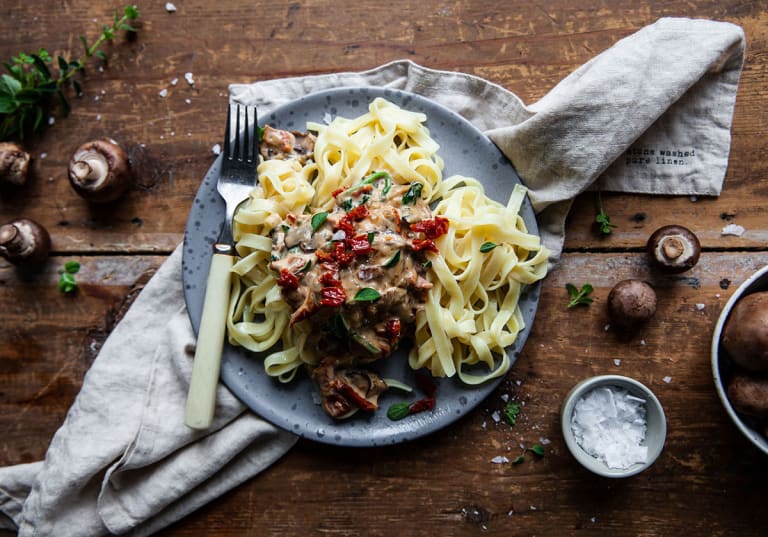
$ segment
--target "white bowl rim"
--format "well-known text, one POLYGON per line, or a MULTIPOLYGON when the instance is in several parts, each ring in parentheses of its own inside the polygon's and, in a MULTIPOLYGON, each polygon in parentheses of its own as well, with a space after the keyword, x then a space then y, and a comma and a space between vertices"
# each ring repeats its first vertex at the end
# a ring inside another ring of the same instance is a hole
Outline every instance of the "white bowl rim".
POLYGON ((736 289, 722 309, 714 329, 710 349, 712 374, 718 396, 726 411, 735 425, 755 447, 768 454, 768 441, 762 434, 745 424, 728 399, 719 370, 720 348, 720 340, 724 326, 736 302, 749 293, 752 287, 768 273, 768 264, 754 273, 736 289))
POLYGON ((639 473, 651 466, 662 452, 666 439, 667 428, 666 417, 662 404, 656 396, 646 385, 635 379, 623 375, 608 374, 589 377, 577 383, 569 392, 565 398, 561 410, 561 427, 563 436, 568 449, 577 461, 588 470, 603 477, 616 478, 628 477, 639 473), (574 437, 570 425, 571 418, 575 404, 582 395, 595 388, 603 385, 612 385, 622 387, 628 385, 643 393, 647 400, 646 405, 651 405, 657 409, 660 417, 660 422, 658 426, 658 436, 660 440, 656 449, 649 449, 648 458, 645 463, 637 463, 624 470, 610 468, 599 460, 590 455, 579 446, 574 437))

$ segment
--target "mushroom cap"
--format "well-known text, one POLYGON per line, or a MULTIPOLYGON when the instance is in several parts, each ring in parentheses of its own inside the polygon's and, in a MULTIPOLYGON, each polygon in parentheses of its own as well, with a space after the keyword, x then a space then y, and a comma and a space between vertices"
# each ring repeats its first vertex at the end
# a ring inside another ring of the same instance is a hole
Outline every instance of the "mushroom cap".
POLYGON ((768 372, 768 291, 763 291, 750 294, 743 297, 735 304, 724 327, 721 341, 723 348, 737 365, 754 372, 768 372))
POLYGON ((618 282, 610 291, 607 302, 608 313, 612 323, 622 327, 633 327, 649 320, 656 313, 657 299, 655 291, 647 282, 637 279, 628 279, 618 282))
POLYGON ((10 183, 19 186, 23 185, 26 181, 30 160, 30 154, 23 149, 20 145, 14 142, 0 142, 0 181, 10 183))
POLYGON ((48 231, 41 225, 33 220, 26 218, 20 218, 0 226, 0 256, 4 257, 13 264, 21 266, 28 265, 35 265, 43 262, 48 256, 51 246, 51 240, 48 231))
POLYGON ((681 225, 667 225, 659 228, 648 238, 646 249, 652 266, 666 273, 674 274, 686 271, 696 265, 699 259, 701 248, 699 240, 693 232, 681 225))
POLYGON ((89 141, 76 149, 70 161, 68 177, 73 188, 80 196, 89 201, 97 203, 104 203, 113 201, 123 195, 130 185, 132 177, 127 154, 114 140, 105 140, 89 141))

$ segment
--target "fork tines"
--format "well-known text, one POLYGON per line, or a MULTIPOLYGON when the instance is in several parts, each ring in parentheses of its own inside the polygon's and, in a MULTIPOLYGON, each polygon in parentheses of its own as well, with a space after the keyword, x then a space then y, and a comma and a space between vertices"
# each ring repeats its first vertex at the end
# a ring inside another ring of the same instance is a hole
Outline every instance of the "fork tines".
POLYGON ((256 107, 237 104, 233 105, 229 103, 228 108, 224 146, 224 158, 242 162, 252 163, 256 160, 258 153, 258 137, 256 129, 258 121, 256 107), (232 130, 231 123, 233 113, 235 116, 235 123, 234 130, 232 130), (241 116, 243 119, 243 126, 241 130, 241 116))

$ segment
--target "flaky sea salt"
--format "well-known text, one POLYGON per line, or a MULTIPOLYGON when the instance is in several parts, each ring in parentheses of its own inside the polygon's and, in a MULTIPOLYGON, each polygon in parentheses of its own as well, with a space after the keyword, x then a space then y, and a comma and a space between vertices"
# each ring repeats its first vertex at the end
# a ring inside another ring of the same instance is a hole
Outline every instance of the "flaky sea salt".
POLYGON ((491 463, 496 464, 502 464, 509 463, 509 459, 505 456, 497 456, 492 459, 491 458, 491 463))
POLYGON ((645 401, 631 394, 627 390, 617 387, 600 387, 592 390, 577 401, 571 422, 571 428, 577 443, 590 455, 604 462, 611 469, 626 469, 636 463, 644 463, 647 459, 648 447, 641 444, 645 438, 647 429, 645 401))
POLYGON ((744 227, 736 224, 728 224, 722 229, 721 234, 723 235, 742 236, 746 231, 744 227))

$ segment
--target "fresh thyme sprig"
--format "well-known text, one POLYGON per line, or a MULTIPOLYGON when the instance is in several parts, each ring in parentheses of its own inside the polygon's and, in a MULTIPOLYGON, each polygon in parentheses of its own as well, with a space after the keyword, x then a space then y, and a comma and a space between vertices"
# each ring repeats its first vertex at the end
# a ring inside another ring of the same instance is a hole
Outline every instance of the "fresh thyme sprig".
POLYGON ((76 95, 83 93, 78 81, 71 78, 84 69, 87 61, 94 56, 106 62, 106 54, 99 49, 103 42, 115 39, 119 31, 136 32, 135 28, 129 23, 139 17, 139 12, 136 6, 130 5, 124 8, 122 14, 116 9, 112 26, 103 25, 101 34, 90 46, 85 36, 79 36, 84 48, 84 55, 76 60, 68 60, 62 56, 57 56, 56 61, 58 69, 54 76, 49 66, 54 60, 44 47, 36 53, 20 53, 4 64, 8 73, 0 74, 0 140, 5 140, 15 136, 22 140, 27 135, 37 133, 46 126, 45 114, 51 96, 56 95, 63 115, 70 113, 70 105, 63 89, 71 83, 76 95))
POLYGON ((609 215, 605 212, 603 207, 601 195, 598 191, 597 200, 598 198, 598 213, 595 218, 595 222, 598 226, 600 233, 604 235, 608 235, 612 233, 612 228, 619 227, 615 224, 611 223, 609 215))

